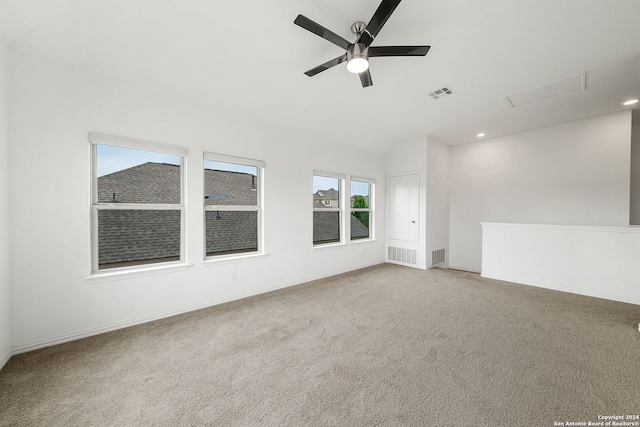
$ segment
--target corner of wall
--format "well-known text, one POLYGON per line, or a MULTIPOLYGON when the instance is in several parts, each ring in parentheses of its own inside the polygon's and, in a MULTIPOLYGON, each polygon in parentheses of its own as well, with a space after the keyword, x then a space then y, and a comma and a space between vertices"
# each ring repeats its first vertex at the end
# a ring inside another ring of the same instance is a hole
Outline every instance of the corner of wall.
POLYGON ((11 295, 9 269, 9 205, 8 138, 8 113, 7 52, 5 42, 0 39, 0 370, 5 365, 11 355, 11 312, 10 299, 11 295))
POLYGON ((630 186, 630 216, 629 225, 640 225, 640 123, 632 124, 631 133, 630 186))
POLYGON ((449 235, 450 213, 450 147, 434 137, 427 136, 427 172, 426 207, 427 211, 426 230, 426 242, 427 264, 431 267, 435 266, 448 268, 449 262, 449 235))
POLYGON ((631 113, 624 111, 522 132, 451 147, 451 211, 450 222, 451 267, 471 271, 479 271, 482 267, 482 222, 529 224, 627 226, 629 219, 631 113))

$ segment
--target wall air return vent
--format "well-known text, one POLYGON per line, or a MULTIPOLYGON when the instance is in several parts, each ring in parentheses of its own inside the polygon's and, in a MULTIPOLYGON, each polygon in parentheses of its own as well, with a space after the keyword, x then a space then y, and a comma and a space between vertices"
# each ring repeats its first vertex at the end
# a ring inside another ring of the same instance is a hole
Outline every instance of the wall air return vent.
POLYGON ((446 96, 452 95, 453 94, 453 90, 448 86, 444 86, 442 87, 437 89, 430 93, 429 94, 432 98, 436 100, 446 96))
POLYGON ((533 89, 527 90, 504 98, 510 108, 514 108, 545 100, 556 97, 585 90, 585 85, 586 71, 581 74, 567 78, 533 89))
POLYGON ((432 266, 433 266, 444 263, 445 261, 445 249, 443 248, 444 249, 440 249, 432 251, 432 266))
POLYGON ((417 261, 416 256, 418 252, 414 249, 403 248, 395 247, 388 247, 388 253, 387 260, 390 262, 400 263, 405 264, 416 265, 417 261))

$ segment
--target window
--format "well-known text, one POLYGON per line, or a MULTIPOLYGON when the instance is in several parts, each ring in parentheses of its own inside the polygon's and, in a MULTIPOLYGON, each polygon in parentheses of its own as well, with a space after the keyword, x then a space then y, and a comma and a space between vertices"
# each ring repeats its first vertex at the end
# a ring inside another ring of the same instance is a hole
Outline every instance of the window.
POLYGON ((314 171, 313 180, 313 244, 317 245, 342 242, 342 204, 340 200, 341 191, 345 177, 343 175, 326 172, 314 171))
POLYGON ((206 257, 215 257, 227 255, 262 252, 261 232, 262 228, 262 178, 264 162, 255 160, 205 153, 204 162, 204 187, 205 251, 206 257))
POLYGON ((350 188, 351 186, 350 209, 351 213, 350 218, 350 234, 351 240, 369 239, 372 238, 373 222, 372 197, 373 191, 372 191, 375 181, 370 179, 352 177, 350 188))
POLYGON ((184 160, 188 150, 182 148, 91 133, 90 140, 92 147, 92 248, 92 271, 178 261, 184 261, 184 212, 183 193, 184 160))

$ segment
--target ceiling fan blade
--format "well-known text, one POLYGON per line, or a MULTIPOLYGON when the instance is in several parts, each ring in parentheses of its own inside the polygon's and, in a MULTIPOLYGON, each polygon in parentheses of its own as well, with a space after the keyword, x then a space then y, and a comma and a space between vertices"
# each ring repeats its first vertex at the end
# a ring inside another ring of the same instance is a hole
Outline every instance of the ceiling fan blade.
POLYGON ((428 52, 431 46, 378 46, 374 47, 369 47, 369 57, 378 57, 401 56, 425 56, 428 52))
POLYGON ((317 35, 346 50, 351 43, 336 34, 313 21, 306 17, 300 14, 294 21, 295 24, 317 35))
POLYGON ((359 75, 363 88, 365 87, 372 86, 373 84, 371 76, 370 71, 368 68, 367 70, 361 73, 359 73, 359 75))
POLYGON ((308 70, 305 74, 310 77, 314 76, 319 73, 339 64, 347 60, 347 53, 324 63, 312 69, 308 70))
POLYGON ((370 45, 400 2, 402 0, 383 0, 368 24, 365 30, 358 39, 358 43, 362 43, 369 47, 370 45))

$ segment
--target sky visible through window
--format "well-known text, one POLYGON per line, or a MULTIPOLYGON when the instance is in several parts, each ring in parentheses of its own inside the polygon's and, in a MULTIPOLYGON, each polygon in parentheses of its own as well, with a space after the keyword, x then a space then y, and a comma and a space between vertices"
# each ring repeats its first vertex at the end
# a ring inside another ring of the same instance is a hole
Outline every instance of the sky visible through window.
POLYGON ((313 175, 313 194, 320 190, 327 190, 331 188, 339 191, 338 178, 326 177, 317 175, 313 175))
POLYGON ((360 181, 351 181, 351 196, 359 195, 364 196, 368 196, 369 194, 369 183, 360 181))
MULTIPOLYGON (((98 177, 149 162, 173 164, 180 165, 180 156, 112 146, 97 144, 97 175, 98 177)), ((204 165, 206 169, 210 169, 245 173, 255 175, 257 174, 256 167, 215 161, 209 160, 205 160, 204 165)), ((314 193, 320 190, 327 190, 331 188, 339 191, 338 179, 336 178, 314 175, 313 180, 313 191, 314 193)), ((365 182, 355 181, 351 181, 351 195, 358 195, 367 196, 369 191, 369 184, 365 182)))
MULTIPOLYGON (((97 144, 97 175, 98 177, 126 169, 149 162, 180 165, 180 156, 126 148, 114 146, 97 144)), ((205 168, 218 170, 247 173, 253 175, 257 175, 257 168, 252 166, 205 160, 205 168)))
POLYGON ((174 164, 175 165, 180 165, 180 156, 119 147, 114 146, 97 144, 97 175, 98 177, 129 168, 149 162, 174 164))
POLYGON ((248 166, 239 164, 222 162, 210 160, 205 160, 205 169, 246 173, 252 175, 257 175, 257 168, 254 166, 248 166))
MULTIPOLYGON (((313 175, 313 194, 320 190, 327 190, 331 188, 335 190, 339 190, 338 178, 326 177, 318 175, 313 175)), ((351 196, 356 195, 369 196, 369 184, 365 182, 357 181, 351 181, 351 196)))

